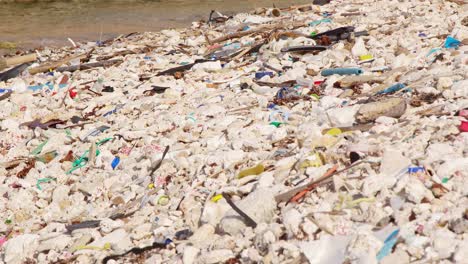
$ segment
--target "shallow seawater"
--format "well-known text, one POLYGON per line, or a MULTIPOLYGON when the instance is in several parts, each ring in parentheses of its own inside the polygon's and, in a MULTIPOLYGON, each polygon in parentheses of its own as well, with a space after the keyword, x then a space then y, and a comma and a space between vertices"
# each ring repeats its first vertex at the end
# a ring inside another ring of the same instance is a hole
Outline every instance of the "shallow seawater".
POLYGON ((237 0, 233 1, 211 0, 178 0, 142 1, 128 0, 60 1, 24 3, 20 1, 13 3, 4 3, 0 2, 0 42, 13 42, 22 47, 45 46, 54 46, 66 44, 68 37, 78 41, 98 41, 122 34, 133 32, 154 31, 170 27, 178 28, 190 26, 191 22, 203 19, 207 20, 211 10, 216 10, 228 15, 243 11, 248 11, 258 7, 286 7, 291 5, 308 3, 312 1, 300 0, 283 1, 263 0, 237 0))

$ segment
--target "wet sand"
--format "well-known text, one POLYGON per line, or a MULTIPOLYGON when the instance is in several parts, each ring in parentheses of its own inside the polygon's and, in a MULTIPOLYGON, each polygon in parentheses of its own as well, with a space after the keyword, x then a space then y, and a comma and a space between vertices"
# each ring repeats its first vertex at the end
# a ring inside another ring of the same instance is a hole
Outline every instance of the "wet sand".
POLYGON ((278 1, 266 0, 239 0, 233 1, 211 0, 171 0, 149 1, 114 0, 96 1, 61 1, 24 3, 20 2, 6 3, 0 1, 0 15, 1 19, 0 28, 0 42, 13 42, 20 47, 57 46, 67 44, 68 37, 78 41, 98 41, 130 32, 155 31, 170 27, 178 28, 190 26, 191 22, 203 19, 207 20, 211 10, 216 10, 226 14, 232 14, 238 12, 251 10, 260 7, 284 7, 296 4, 302 4, 311 2, 304 0, 278 1))

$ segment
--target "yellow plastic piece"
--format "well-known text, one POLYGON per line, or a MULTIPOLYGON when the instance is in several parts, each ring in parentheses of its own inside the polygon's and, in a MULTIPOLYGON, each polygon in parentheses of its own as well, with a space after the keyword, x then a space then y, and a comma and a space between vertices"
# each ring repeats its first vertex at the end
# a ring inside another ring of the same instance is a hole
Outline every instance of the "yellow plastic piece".
POLYGON ((257 166, 250 168, 244 170, 239 173, 237 178, 239 179, 247 176, 254 175, 258 175, 264 172, 265 167, 261 164, 258 164, 257 166))
POLYGON ((361 203, 366 202, 370 203, 375 202, 375 198, 373 197, 366 197, 360 198, 353 200, 352 199, 350 196, 346 195, 339 195, 339 197, 340 203, 335 207, 335 211, 336 210, 348 209, 353 208, 361 203))
POLYGON ((327 135, 336 136, 342 134, 342 133, 341 129, 337 128, 332 128, 326 132, 327 135))
POLYGON ((365 54, 367 55, 363 55, 359 56, 359 59, 362 61, 369 60, 373 59, 373 56, 370 54, 365 54))
POLYGON ((103 251, 106 250, 110 250, 111 248, 111 244, 109 243, 105 243, 103 247, 93 246, 89 246, 85 245, 81 246, 77 246, 75 249, 76 251, 81 250, 87 249, 94 250, 99 250, 103 251))
POLYGON ((212 202, 216 202, 223 198, 222 194, 218 194, 218 195, 213 196, 211 199, 212 202))
POLYGON ((164 206, 168 204, 169 202, 169 197, 166 195, 162 195, 158 200, 158 204, 164 206))
POLYGON ((154 189, 154 187, 155 187, 153 183, 151 183, 148 185, 148 189, 154 189))
POLYGON ((300 168, 303 169, 309 167, 318 167, 323 166, 323 164, 322 159, 318 153, 313 153, 312 156, 309 157, 300 164, 300 168))

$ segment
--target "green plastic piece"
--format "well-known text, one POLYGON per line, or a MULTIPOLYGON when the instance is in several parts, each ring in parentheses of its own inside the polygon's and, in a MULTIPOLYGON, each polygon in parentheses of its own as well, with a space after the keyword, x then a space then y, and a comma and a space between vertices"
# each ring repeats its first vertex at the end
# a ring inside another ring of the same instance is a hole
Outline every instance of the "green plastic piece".
POLYGON ((40 178, 42 179, 38 179, 36 185, 36 187, 40 190, 42 190, 42 187, 39 185, 42 183, 50 182, 52 181, 56 181, 56 179, 54 178, 40 178))
POLYGON ((31 155, 37 155, 41 153, 43 149, 43 148, 48 142, 48 140, 45 141, 36 147, 31 153, 31 155))
POLYGON ((449 179, 445 177, 445 178, 442 179, 442 183, 446 183, 450 180, 449 179))
POLYGON ((317 99, 318 101, 320 98, 320 96, 316 94, 311 94, 311 97, 313 97, 317 99))
MULTIPOLYGON (((71 174, 74 171, 85 166, 86 166, 87 163, 89 159, 88 157, 89 151, 90 150, 86 150, 78 159, 73 162, 72 167, 67 173, 67 174, 71 174)), ((113 139, 114 138, 106 138, 102 140, 101 140, 96 143, 97 146, 100 146, 109 141, 113 139)), ((97 148, 96 152, 96 156, 100 156, 100 152, 97 148)))
POLYGON ((282 122, 274 121, 269 123, 271 124, 269 125, 272 125, 278 128, 281 124, 284 124, 282 122))

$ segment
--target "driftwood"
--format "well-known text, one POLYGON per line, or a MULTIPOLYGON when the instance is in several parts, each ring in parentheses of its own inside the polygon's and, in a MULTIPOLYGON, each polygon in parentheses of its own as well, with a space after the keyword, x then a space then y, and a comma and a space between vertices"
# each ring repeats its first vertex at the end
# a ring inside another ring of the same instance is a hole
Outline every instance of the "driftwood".
POLYGON ((83 59, 87 57, 87 54, 79 54, 81 55, 77 55, 69 56, 63 59, 58 61, 52 62, 45 64, 39 66, 28 70, 30 74, 35 74, 44 72, 55 69, 61 66, 62 65, 67 63, 72 60, 77 59, 83 59))
POLYGON ((311 45, 305 45, 303 46, 296 46, 286 47, 281 49, 281 52, 307 52, 312 51, 310 52, 322 51, 326 50, 328 47, 329 46, 311 45))
POLYGON ((190 69, 195 65, 199 63, 208 62, 213 60, 202 59, 198 59, 193 63, 184 65, 171 68, 167 70, 162 71, 156 74, 156 76, 170 75, 175 73, 178 72, 182 72, 190 69))
POLYGON ((209 41, 211 43, 217 43, 236 38, 238 38, 249 35, 254 34, 261 33, 270 30, 275 30, 287 27, 290 28, 297 28, 302 26, 306 26, 304 21, 297 21, 299 22, 294 22, 290 24, 284 23, 274 24, 262 26, 258 28, 245 31, 242 31, 229 34, 226 35, 209 41))
POLYGON ((21 74, 25 69, 31 65, 31 62, 26 62, 28 63, 24 63, 17 66, 4 72, 0 73, 0 82, 2 81, 6 81, 12 78, 14 78, 21 74))
POLYGON ((117 64, 119 64, 123 62, 123 60, 119 59, 115 59, 117 60, 110 60, 98 62, 83 64, 82 64, 71 66, 60 67, 56 69, 56 71, 61 72, 65 72, 65 71, 69 72, 73 72, 79 70, 86 70, 98 67, 104 67, 111 66, 117 64))
POLYGON ((118 56, 124 56, 128 55, 144 53, 149 52, 155 48, 158 48, 156 47, 146 46, 146 47, 134 49, 132 50, 126 50, 118 51, 114 53, 97 57, 96 60, 99 61, 108 60, 118 56))
POLYGON ((34 53, 30 54, 21 56, 17 56, 8 58, 0 58, 0 70, 19 64, 25 63, 28 62, 32 62, 36 60, 37 58, 36 54, 34 53))

